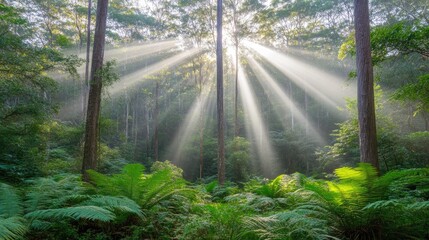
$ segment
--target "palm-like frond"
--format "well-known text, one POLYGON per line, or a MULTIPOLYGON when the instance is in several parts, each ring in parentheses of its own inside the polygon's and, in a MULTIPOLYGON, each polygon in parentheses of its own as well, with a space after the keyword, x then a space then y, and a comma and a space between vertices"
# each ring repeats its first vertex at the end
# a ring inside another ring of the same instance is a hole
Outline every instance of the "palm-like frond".
POLYGON ((149 209, 162 201, 179 194, 190 198, 196 195, 196 191, 187 187, 186 182, 183 178, 177 176, 172 169, 166 169, 155 172, 153 174, 147 175, 143 174, 144 167, 140 164, 130 164, 125 166, 121 174, 117 174, 110 177, 93 171, 89 171, 90 176, 92 181, 96 184, 97 188, 101 193, 105 193, 110 195, 123 196, 127 197, 139 203, 144 209, 149 209))
POLYGON ((394 198, 415 197, 424 199, 429 200, 429 168, 422 168, 420 169, 411 169, 399 170, 391 171, 380 177, 375 183, 373 188, 374 190, 373 192, 377 194, 376 196, 381 199, 394 198))
POLYGON ((6 218, 0 217, 0 240, 12 240, 19 239, 23 237, 27 230, 27 228, 25 224, 24 225, 25 219, 19 217, 12 217, 6 218))
POLYGON ((418 202, 408 205, 407 208, 409 210, 419 211, 424 210, 428 212, 429 210, 429 201, 421 201, 423 202, 418 202))
POLYGON ((31 212, 25 215, 26 218, 31 219, 53 219, 60 220, 65 218, 69 218, 77 220, 81 219, 85 219, 89 220, 107 222, 112 221, 115 217, 114 213, 101 207, 95 206, 77 206, 75 207, 69 207, 65 208, 51 209, 39 210, 31 212))
POLYGON ((109 176, 104 175, 92 170, 88 171, 92 182, 97 186, 97 190, 101 193, 115 196, 120 195, 125 196, 133 200, 138 201, 140 198, 142 189, 141 185, 144 180, 143 176, 144 166, 140 164, 129 164, 123 167, 122 173, 109 176))
POLYGON ((45 178, 40 178, 31 182, 32 183, 31 188, 27 191, 25 204, 27 212, 43 209, 51 208, 55 208, 63 206, 64 201, 64 197, 75 195, 82 193, 84 189, 77 175, 65 174, 67 175, 61 175, 45 178))
POLYGON ((195 195, 195 191, 186 187, 186 181, 182 178, 173 179, 173 173, 170 169, 166 169, 154 173, 145 179, 145 180, 142 184, 143 194, 142 198, 140 202, 143 208, 149 209, 160 202, 176 194, 190 196, 195 195))
POLYGON ((291 211, 282 212, 266 217, 253 217, 246 219, 247 228, 261 239, 329 239, 337 239, 329 234, 329 228, 328 223, 323 215, 327 211, 315 205, 308 204, 310 205, 302 206, 291 211))
POLYGON ((125 197, 119 197, 105 196, 100 195, 96 196, 91 196, 90 199, 85 201, 81 203, 81 205, 86 206, 95 206, 104 208, 113 212, 114 211, 116 210, 121 212, 134 214, 140 216, 138 217, 143 217, 143 213, 141 210, 139 205, 132 200, 125 197))
POLYGON ((5 217, 11 217, 22 214, 23 211, 21 198, 20 198, 15 190, 12 186, 2 183, 0 183, 0 215, 4 216, 5 217))

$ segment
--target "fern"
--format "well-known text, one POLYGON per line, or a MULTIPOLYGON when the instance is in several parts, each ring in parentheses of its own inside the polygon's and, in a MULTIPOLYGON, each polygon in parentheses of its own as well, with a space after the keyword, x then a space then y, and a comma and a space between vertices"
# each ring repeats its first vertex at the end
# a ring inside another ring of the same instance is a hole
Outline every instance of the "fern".
POLYGON ((6 218, 0 217, 0 240, 10 240, 19 239, 23 237, 27 231, 27 228, 25 224, 25 220, 23 218, 19 217, 12 217, 6 218))
POLYGON ((112 221, 115 217, 114 213, 110 211, 100 207, 96 206, 78 206, 76 207, 72 207, 53 209, 40 210, 34 211, 29 213, 24 216, 25 218, 34 219, 40 219, 61 220, 64 218, 69 218, 77 220, 84 219, 96 221, 107 222, 112 221))
POLYGON ((396 199, 392 199, 394 200, 382 200, 370 203, 363 208, 363 210, 387 210, 390 208, 395 208, 397 209, 402 208, 404 207, 404 203, 396 199))
POLYGON ((25 204, 27 212, 43 209, 52 208, 62 207, 64 203, 64 197, 76 195, 83 193, 84 189, 77 175, 71 175, 59 175, 46 178, 40 178, 30 182, 31 186, 27 192, 25 204))
POLYGON ((408 210, 419 211, 423 210, 427 212, 429 211, 429 201, 425 201, 421 202, 417 202, 409 205, 407 207, 408 210))
POLYGON ((142 218, 143 218, 143 213, 141 210, 139 205, 134 202, 134 201, 124 197, 101 196, 91 196, 90 199, 85 201, 81 203, 81 205, 86 206, 96 206, 104 208, 113 212, 115 210, 126 213, 129 213, 134 214, 142 218))
POLYGON ((170 198, 174 195, 180 195, 192 198, 195 196, 196 192, 186 186, 186 181, 175 174, 172 169, 166 169, 155 172, 150 175, 143 174, 144 167, 140 164, 130 164, 125 166, 121 174, 112 175, 111 177, 93 171, 89 171, 90 179, 96 184, 98 192, 118 196, 125 196, 137 202, 142 208, 149 209, 158 204, 162 201, 170 198))
POLYGON ((251 217, 246 220, 246 224, 248 229, 248 233, 253 233, 260 239, 327 239, 338 239, 333 236, 329 235, 329 226, 317 210, 313 210, 310 208, 301 207, 292 211, 282 212, 266 217, 251 217))
POLYGON ((21 205, 21 199, 18 195, 13 187, 9 185, 2 183, 0 183, 0 216, 6 217, 11 217, 22 214, 23 210, 22 206, 21 205))

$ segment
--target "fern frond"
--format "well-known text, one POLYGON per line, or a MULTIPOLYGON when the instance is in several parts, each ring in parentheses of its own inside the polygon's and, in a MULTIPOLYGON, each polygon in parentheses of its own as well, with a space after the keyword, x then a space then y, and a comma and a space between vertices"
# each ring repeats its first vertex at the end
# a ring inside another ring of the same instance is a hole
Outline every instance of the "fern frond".
POLYGON ((120 190, 116 187, 115 180, 114 182, 113 178, 97 172, 93 170, 87 170, 88 175, 89 174, 91 182, 93 182, 97 187, 98 192, 108 195, 119 195, 121 194, 120 190))
POLYGON ((396 199, 392 199, 394 200, 382 200, 371 203, 367 205, 362 209, 365 210, 380 210, 392 208, 397 208, 404 207, 404 204, 398 200, 396 199))
POLYGON ((6 218, 0 217, 0 240, 13 240, 22 238, 25 234, 27 230, 27 228, 25 224, 24 225, 25 219, 24 219, 20 217, 12 217, 6 218))
POLYGON ((27 200, 25 202, 26 207, 26 211, 29 212, 41 209, 53 208, 57 208, 61 207, 63 203, 61 199, 67 196, 75 195, 80 193, 84 190, 78 176, 76 175, 65 174, 44 178, 40 178, 36 180, 32 181, 31 188, 27 192, 26 196, 27 200))
POLYGON ((134 214, 142 218, 143 218, 143 213, 141 210, 139 205, 132 200, 125 197, 121 197, 105 196, 99 195, 97 196, 91 196, 91 198, 81 203, 81 205, 86 206, 95 206, 107 209, 111 211, 117 210, 122 212, 134 214))
POLYGON ((32 221, 31 222, 29 227, 32 229, 38 230, 41 231, 46 231, 52 227, 52 223, 51 222, 37 219, 36 219, 32 221))
POLYGON ((407 208, 408 210, 412 210, 416 211, 423 210, 428 211, 429 209, 429 201, 421 201, 423 202, 418 202, 408 205, 407 208))
POLYGON ((12 186, 2 183, 0 183, 0 215, 2 215, 5 217, 11 217, 22 214, 23 211, 21 203, 21 199, 18 195, 14 188, 12 186))
POLYGON ((114 220, 115 216, 112 212, 103 208, 95 206, 78 206, 76 207, 72 207, 53 209, 39 210, 28 213, 23 217, 30 219, 54 219, 71 218, 76 220, 81 219, 86 219, 96 221, 108 222, 114 220))
POLYGON ((166 169, 154 173, 147 178, 142 182, 143 196, 140 202, 143 208, 149 209, 157 204, 163 200, 165 200, 172 196, 176 194, 185 195, 195 195, 196 191, 192 189, 186 188, 186 181, 183 179, 176 179, 172 178, 173 173, 170 169, 166 169))

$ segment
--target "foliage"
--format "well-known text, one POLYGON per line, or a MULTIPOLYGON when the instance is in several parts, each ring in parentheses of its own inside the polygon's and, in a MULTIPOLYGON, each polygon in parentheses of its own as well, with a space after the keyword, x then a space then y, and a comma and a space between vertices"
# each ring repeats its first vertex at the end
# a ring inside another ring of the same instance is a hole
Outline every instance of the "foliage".
POLYGON ((229 177, 232 181, 240 182, 241 181, 245 181, 249 178, 250 170, 249 142, 245 139, 241 137, 235 137, 228 147, 229 151, 226 151, 230 153, 227 157, 226 165, 227 163, 226 169, 228 169, 228 173, 229 177))
POLYGON ((420 76, 417 83, 409 84, 406 85, 397 90, 393 96, 394 99, 404 101, 408 100, 409 101, 413 101, 417 102, 416 109, 414 113, 414 116, 421 112, 425 113, 429 112, 429 74, 425 74, 427 75, 420 76))
POLYGON ((155 172, 165 170, 167 169, 172 171, 174 176, 175 176, 179 178, 183 177, 183 170, 180 168, 171 163, 171 162, 167 160, 165 161, 155 161, 152 165, 150 169, 151 169, 151 172, 155 172))
POLYGON ((40 175, 40 169, 38 165, 46 155, 46 143, 45 128, 49 119, 56 110, 56 106, 49 100, 56 89, 56 81, 47 75, 47 71, 56 71, 66 73, 73 77, 77 75, 76 66, 81 62, 75 56, 66 57, 61 53, 53 49, 30 45, 27 33, 30 28, 22 19, 18 11, 12 7, 1 4, 1 8, 5 13, 0 22, 1 30, 0 47, 0 101, 1 105, 0 110, 0 153, 1 162, 0 169, 2 178, 11 181, 21 180, 26 177, 40 175), (11 31, 15 28, 21 31, 11 31))
POLYGON ((182 178, 177 176, 175 172, 170 168, 166 168, 148 175, 143 174, 144 166, 140 164, 128 164, 122 169, 122 173, 118 174, 114 174, 110 177, 96 172, 92 170, 89 172, 91 180, 97 187, 98 192, 115 196, 125 196, 135 201, 144 209, 149 209, 160 203, 161 201, 166 200, 175 195, 180 195, 192 197, 194 193, 194 191, 186 186, 186 181, 182 178))
POLYGON ((243 230, 243 218, 245 214, 245 210, 238 205, 230 204, 224 204, 216 203, 198 207, 198 214, 189 220, 188 223, 183 226, 183 232, 178 239, 241 239, 240 235, 243 230))
MULTIPOLYGON (((371 47, 373 64, 377 65, 389 58, 390 58, 399 54, 404 54, 417 53, 423 56, 428 57, 429 44, 427 40, 429 36, 429 26, 417 23, 411 24, 404 22, 398 22, 398 23, 390 25, 376 27, 371 33, 371 47)), ((340 59, 344 59, 348 55, 355 55, 354 38, 350 37, 343 44, 341 47, 338 55, 340 59)))

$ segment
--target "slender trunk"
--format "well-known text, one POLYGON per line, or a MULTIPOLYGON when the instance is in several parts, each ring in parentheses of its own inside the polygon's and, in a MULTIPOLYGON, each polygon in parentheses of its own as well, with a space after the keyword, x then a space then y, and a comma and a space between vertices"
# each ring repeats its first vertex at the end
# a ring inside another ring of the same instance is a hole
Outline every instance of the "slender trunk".
POLYGON ((135 103, 134 106, 134 113, 135 111, 134 118, 134 122, 133 126, 134 130, 134 139, 133 143, 134 149, 134 158, 136 162, 138 159, 138 153, 137 155, 138 148, 137 143, 138 145, 138 135, 139 131, 138 126, 139 126, 138 121, 139 120, 138 115, 139 114, 137 105, 138 107, 139 98, 137 98, 135 103))
POLYGON ((307 89, 305 89, 304 92, 304 96, 305 112, 305 119, 306 117, 305 126, 305 133, 307 137, 309 134, 309 117, 308 100, 308 96, 307 89))
POLYGON ((154 160, 157 161, 158 161, 158 123, 159 105, 159 83, 157 80, 156 84, 155 93, 155 102, 154 121, 154 160))
POLYGON ((150 154, 150 122, 149 109, 146 109, 146 154, 147 160, 149 160, 150 154))
MULTIPOLYGON (((82 94, 83 102, 86 103, 86 99, 88 98, 89 82, 89 66, 90 56, 91 36, 91 18, 92 0, 88 0, 87 22, 87 33, 86 48, 86 52, 85 73, 85 85, 84 83, 82 94)), ((83 106, 83 113, 84 119, 86 116, 86 108, 85 104, 83 106)))
POLYGON ((238 117, 238 61, 239 63, 238 56, 239 56, 238 51, 238 40, 236 37, 235 55, 235 102, 234 100, 235 105, 234 122, 234 127, 235 127, 234 135, 236 138, 239 134, 238 117))
MULTIPOLYGON (((295 126, 294 114, 294 110, 292 106, 291 106, 290 110, 291 116, 291 129, 294 130, 295 126)), ((292 101, 293 99, 293 94, 292 83, 289 79, 289 96, 292 101)))
POLYGON ((88 109, 87 114, 85 134, 84 153, 82 167, 83 181, 89 181, 89 177, 87 173, 87 169, 96 169, 97 165, 97 159, 99 124, 100 106, 101 102, 102 84, 101 74, 97 74, 102 68, 104 56, 105 35, 106 29, 107 12, 108 4, 108 0, 98 0, 97 9, 96 27, 95 32, 92 64, 91 69, 91 83, 88 101, 88 109))
POLYGON ((200 93, 200 100, 199 100, 201 105, 200 106, 201 109, 200 114, 200 147, 199 151, 200 165, 200 172, 199 176, 201 180, 203 176, 204 161, 203 156, 204 144, 204 126, 203 117, 204 107, 202 104, 202 97, 200 93))
POLYGON ((220 185, 223 185, 225 180, 225 161, 224 156, 225 158, 224 145, 224 120, 223 97, 223 58, 222 53, 223 55, 222 42, 222 13, 223 15, 222 8, 222 0, 217 0, 217 47, 216 51, 217 59, 217 115, 218 127, 218 180, 220 185))
POLYGON ((204 123, 203 119, 204 113, 204 109, 202 95, 203 91, 203 75, 202 70, 203 72, 203 66, 202 61, 200 64, 198 81, 199 87, 199 95, 200 113, 199 120, 200 130, 199 135, 200 133, 200 150, 199 148, 200 169, 199 176, 201 180, 203 176, 204 160, 203 156, 204 144, 204 123))
POLYGON ((379 171, 379 165, 377 151, 376 120, 375 115, 373 77, 373 71, 371 58, 370 37, 369 12, 369 7, 368 0, 354 0, 355 31, 356 47, 357 79, 358 77, 358 110, 360 146, 361 162, 371 163, 379 171))
POLYGON ((126 108, 125 115, 125 143, 129 142, 128 141, 129 129, 129 103, 130 105, 129 97, 127 92, 126 90, 125 95, 126 108))

